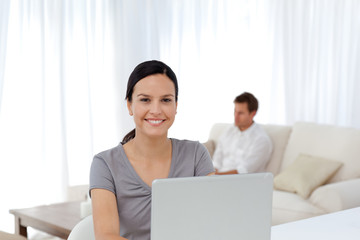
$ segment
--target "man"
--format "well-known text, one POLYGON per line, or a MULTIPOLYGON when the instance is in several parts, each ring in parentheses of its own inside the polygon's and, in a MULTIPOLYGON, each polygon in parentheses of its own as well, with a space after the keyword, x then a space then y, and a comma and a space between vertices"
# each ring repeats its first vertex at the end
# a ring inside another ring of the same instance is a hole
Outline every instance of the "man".
POLYGON ((245 92, 235 98, 234 102, 235 106, 234 115, 234 125, 229 128, 220 138, 213 156, 213 162, 216 170, 216 174, 222 175, 227 174, 249 173, 260 172, 264 172, 268 161, 269 161, 273 148, 271 139, 269 137, 260 125, 256 124, 253 119, 257 112, 258 108, 258 101, 251 93, 245 92))

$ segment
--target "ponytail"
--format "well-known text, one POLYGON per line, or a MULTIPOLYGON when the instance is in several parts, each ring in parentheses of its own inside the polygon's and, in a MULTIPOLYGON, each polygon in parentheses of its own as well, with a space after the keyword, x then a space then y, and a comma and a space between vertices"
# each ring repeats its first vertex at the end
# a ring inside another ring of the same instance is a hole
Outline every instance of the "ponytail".
POLYGON ((134 129, 127 134, 126 134, 121 143, 124 144, 126 143, 135 137, 135 127, 134 129))

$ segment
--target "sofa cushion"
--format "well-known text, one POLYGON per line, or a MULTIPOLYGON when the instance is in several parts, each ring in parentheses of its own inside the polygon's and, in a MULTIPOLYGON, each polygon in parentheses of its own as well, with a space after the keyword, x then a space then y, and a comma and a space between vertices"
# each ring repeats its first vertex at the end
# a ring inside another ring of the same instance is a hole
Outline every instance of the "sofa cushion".
POLYGON ((316 189, 311 195, 309 201, 314 205, 320 207, 328 212, 333 212, 351 208, 360 207, 360 191, 357 189, 360 189, 360 178, 349 180, 335 183, 327 184, 316 189))
POLYGON ((281 171, 292 163, 300 153, 302 153, 342 162, 343 166, 339 170, 328 182, 335 182, 352 179, 360 177, 360 129, 342 127, 318 124, 312 123, 298 122, 294 124, 287 147, 284 154, 284 158, 281 167, 281 171))
POLYGON ((298 195, 293 193, 275 190, 273 192, 273 197, 272 220, 272 225, 275 225, 307 218, 325 214, 326 212, 320 208, 316 207, 307 200, 304 199, 298 195))
POLYGON ((212 127, 210 131, 209 138, 209 140, 213 140, 217 145, 217 142, 220 138, 223 133, 229 128, 234 125, 230 123, 215 123, 212 127))
POLYGON ((266 124, 260 124, 269 136, 272 141, 273 145, 273 149, 271 157, 267 166, 266 167, 266 171, 271 172, 275 175, 278 174, 283 157, 285 149, 287 145, 291 131, 291 126, 270 125, 270 124, 264 125, 266 124))
POLYGON ((312 156, 303 154, 300 154, 294 162, 287 167, 287 168, 274 178, 274 187, 279 190, 282 190, 292 192, 299 194, 302 198, 308 198, 311 192, 319 186, 323 184, 341 167, 342 163, 312 156))

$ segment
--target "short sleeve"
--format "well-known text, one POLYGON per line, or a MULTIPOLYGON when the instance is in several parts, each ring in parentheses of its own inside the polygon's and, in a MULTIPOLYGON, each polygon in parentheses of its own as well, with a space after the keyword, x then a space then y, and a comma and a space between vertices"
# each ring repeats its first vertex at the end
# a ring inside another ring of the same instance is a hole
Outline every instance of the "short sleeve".
POLYGON ((102 157, 98 155, 96 155, 93 160, 90 171, 90 186, 89 191, 91 192, 92 189, 99 188, 108 190, 116 194, 114 180, 110 170, 108 166, 102 157))
POLYGON ((211 157, 209 153, 204 145, 198 142, 197 143, 196 159, 195 170, 195 176, 205 176, 213 172, 215 172, 214 167, 212 162, 211 157))

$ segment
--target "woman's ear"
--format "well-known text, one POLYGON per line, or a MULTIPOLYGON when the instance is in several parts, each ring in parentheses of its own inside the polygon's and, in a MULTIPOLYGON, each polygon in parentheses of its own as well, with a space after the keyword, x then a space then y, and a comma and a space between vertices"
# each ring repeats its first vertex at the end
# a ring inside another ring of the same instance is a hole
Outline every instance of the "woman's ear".
POLYGON ((133 116, 132 108, 132 104, 128 99, 127 101, 127 106, 129 113, 130 116, 133 116))

